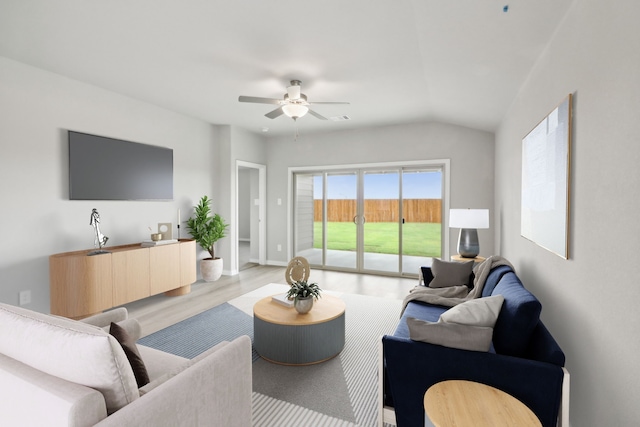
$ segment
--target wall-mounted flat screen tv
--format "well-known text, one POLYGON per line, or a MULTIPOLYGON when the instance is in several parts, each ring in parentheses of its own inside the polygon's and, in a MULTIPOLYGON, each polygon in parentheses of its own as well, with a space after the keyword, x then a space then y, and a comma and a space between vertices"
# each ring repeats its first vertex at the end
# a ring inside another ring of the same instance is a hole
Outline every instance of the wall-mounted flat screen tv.
POLYGON ((72 131, 68 131, 69 149, 69 199, 74 200, 173 200, 173 149, 138 143, 72 131))

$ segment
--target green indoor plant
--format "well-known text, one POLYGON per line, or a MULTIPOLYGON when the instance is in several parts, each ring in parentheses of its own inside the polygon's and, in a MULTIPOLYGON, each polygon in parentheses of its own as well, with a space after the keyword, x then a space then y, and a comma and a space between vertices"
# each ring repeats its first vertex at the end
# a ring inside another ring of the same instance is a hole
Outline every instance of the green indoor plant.
POLYGON ((317 299, 321 297, 321 288, 315 283, 309 283, 303 280, 301 281, 295 281, 289 289, 286 295, 289 299, 293 298, 294 302, 294 307, 299 313, 304 314, 311 310, 314 299, 317 299))
POLYGON ((226 236, 226 230, 229 225, 225 223, 222 217, 218 213, 213 214, 210 207, 211 201, 205 194, 200 200, 198 205, 194 206, 194 215, 187 220, 187 229, 196 242, 205 250, 209 253, 210 257, 203 259, 200 264, 202 276, 205 281, 215 281, 221 276, 223 263, 222 259, 215 256, 215 250, 214 246, 217 241, 226 236))

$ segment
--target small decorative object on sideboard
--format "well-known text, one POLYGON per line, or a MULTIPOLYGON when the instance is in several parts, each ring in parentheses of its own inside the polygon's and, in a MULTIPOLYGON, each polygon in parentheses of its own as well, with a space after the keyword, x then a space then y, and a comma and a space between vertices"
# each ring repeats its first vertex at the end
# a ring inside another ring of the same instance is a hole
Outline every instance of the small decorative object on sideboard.
POLYGON ((159 241, 163 239, 163 234, 159 232, 158 233, 154 233, 150 226, 149 229, 151 232, 150 236, 151 240, 155 242, 159 241))
POLYGON ((200 268, 203 279, 208 282, 214 281, 219 279, 222 273, 223 265, 223 260, 215 256, 214 251, 214 246, 215 242, 224 237, 228 226, 219 214, 212 214, 210 207, 211 200, 205 195, 200 200, 199 204, 194 207, 194 217, 189 218, 187 222, 187 227, 194 240, 205 250, 211 255, 211 256, 200 261, 200 268))
POLYGON ((173 234, 173 224, 171 223, 158 223, 158 225, 157 232, 162 234, 162 240, 172 240, 174 239, 173 234))
POLYGON ((96 208, 93 208, 91 213, 90 224, 94 227, 95 235, 94 245, 96 250, 90 252, 86 255, 93 256, 91 255, 107 254, 111 252, 102 249, 106 244, 109 238, 101 233, 99 226, 100 220, 100 216, 96 208))
POLYGON ((314 299, 318 299, 321 295, 321 290, 316 283, 309 283, 306 281, 296 281, 291 286, 286 295, 289 298, 294 298, 294 308, 301 314, 307 314, 312 308, 314 299))

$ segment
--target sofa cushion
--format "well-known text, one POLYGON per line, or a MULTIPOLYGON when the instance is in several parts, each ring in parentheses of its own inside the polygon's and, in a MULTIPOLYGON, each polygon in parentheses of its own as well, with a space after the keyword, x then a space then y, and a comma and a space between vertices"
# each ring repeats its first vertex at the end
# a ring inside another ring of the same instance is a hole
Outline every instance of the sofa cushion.
POLYGON ((431 268, 434 278, 428 285, 430 288, 439 288, 453 286, 470 286, 470 279, 475 261, 463 262, 465 263, 455 262, 449 262, 434 258, 431 268))
POLYGON ((133 370, 138 388, 142 387, 148 383, 149 383, 149 377, 144 362, 141 357, 134 340, 123 327, 111 321, 109 333, 114 336, 121 346, 122 347, 133 370))
POLYGON ((443 313, 440 317, 440 321, 447 323, 452 323, 493 328, 500 312, 504 299, 503 295, 498 295, 489 297, 473 299, 457 305, 443 313))
POLYGON ((407 323, 410 333, 410 338, 415 341, 420 341, 453 348, 466 350, 487 352, 490 349, 493 330, 489 327, 475 326, 462 324, 439 322, 434 323, 409 317, 407 323))
POLYGON ((138 389, 132 369, 121 346, 116 339, 98 327, 67 319, 48 315, 5 304, 0 304, 0 352, 14 359, 41 371, 65 380, 93 388, 101 392, 104 397, 108 413, 112 413, 139 397, 138 389))
POLYGON ((506 272, 493 290, 493 295, 501 294, 504 298, 504 302, 494 328, 493 344, 497 353, 518 357, 525 357, 531 335, 539 320, 541 305, 534 295, 525 289, 518 277, 512 272, 506 272))
POLYGON ((190 360, 190 359, 175 355, 164 351, 138 344, 137 347, 140 354, 145 363, 146 368, 151 382, 171 371, 180 367, 190 360))

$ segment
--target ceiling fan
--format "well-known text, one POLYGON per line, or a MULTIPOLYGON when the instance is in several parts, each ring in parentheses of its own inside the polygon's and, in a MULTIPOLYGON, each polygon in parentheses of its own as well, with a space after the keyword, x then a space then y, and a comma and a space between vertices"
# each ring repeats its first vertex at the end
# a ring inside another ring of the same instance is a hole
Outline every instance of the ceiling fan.
POLYGON ((279 107, 264 115, 272 120, 284 114, 295 121, 308 113, 322 120, 327 120, 327 118, 310 109, 308 105, 329 104, 350 104, 347 102, 308 102, 306 94, 301 93, 301 80, 291 80, 283 99, 268 98, 245 96, 239 96, 239 102, 243 102, 280 105, 279 107))

